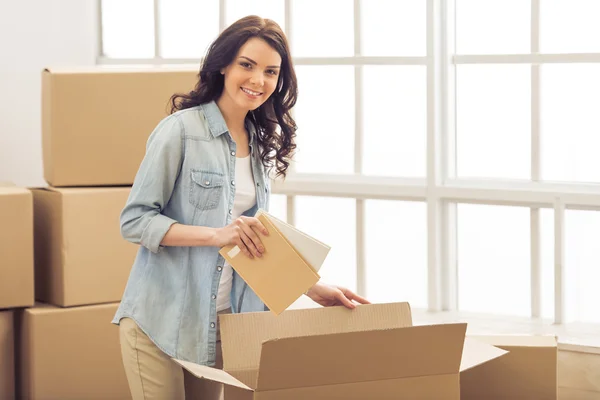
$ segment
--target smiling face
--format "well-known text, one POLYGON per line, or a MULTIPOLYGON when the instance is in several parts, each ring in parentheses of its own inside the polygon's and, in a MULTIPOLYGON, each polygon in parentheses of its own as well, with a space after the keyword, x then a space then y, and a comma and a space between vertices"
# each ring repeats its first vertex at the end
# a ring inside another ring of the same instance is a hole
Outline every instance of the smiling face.
POLYGON ((224 89, 222 95, 228 97, 228 103, 247 111, 254 110, 266 101, 276 89, 281 65, 281 57, 278 52, 263 40, 258 38, 251 38, 242 46, 231 64, 221 71, 224 76, 224 89))

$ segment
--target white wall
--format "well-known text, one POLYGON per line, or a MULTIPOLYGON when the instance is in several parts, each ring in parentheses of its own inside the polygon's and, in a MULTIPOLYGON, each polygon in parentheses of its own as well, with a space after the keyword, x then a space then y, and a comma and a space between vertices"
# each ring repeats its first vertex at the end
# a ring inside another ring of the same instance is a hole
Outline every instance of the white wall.
POLYGON ((48 66, 93 65, 97 54, 98 41, 97 0, 0 0, 0 181, 11 181, 20 186, 46 186, 43 176, 41 142, 41 70, 48 66))

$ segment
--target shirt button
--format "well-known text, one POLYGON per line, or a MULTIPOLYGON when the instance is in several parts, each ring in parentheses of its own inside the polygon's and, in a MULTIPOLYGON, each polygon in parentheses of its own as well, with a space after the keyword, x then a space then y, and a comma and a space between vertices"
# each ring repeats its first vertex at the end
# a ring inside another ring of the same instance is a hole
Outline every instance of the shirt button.
POLYGON ((260 187, 260 183, 257 183, 257 187, 260 187))
POLYGON ((208 185, 206 186, 210 185, 210 181, 205 181, 205 185, 208 185))
POLYGON ((229 214, 232 215, 232 210, 229 210, 229 214))
POLYGON ((232 187, 233 186, 235 185, 235 181, 232 180, 231 183, 232 187))
POLYGON ((222 267, 220 266, 218 266, 217 269, 219 272, 222 271, 222 267))
POLYGON ((211 323, 210 325, 213 329, 215 327, 215 323, 211 323))
POLYGON ((235 151, 231 151, 231 155, 234 156, 235 156, 236 152, 235 154, 235 151))
POLYGON ((211 296, 213 300, 216 299, 217 296, 213 294, 212 296, 211 296))

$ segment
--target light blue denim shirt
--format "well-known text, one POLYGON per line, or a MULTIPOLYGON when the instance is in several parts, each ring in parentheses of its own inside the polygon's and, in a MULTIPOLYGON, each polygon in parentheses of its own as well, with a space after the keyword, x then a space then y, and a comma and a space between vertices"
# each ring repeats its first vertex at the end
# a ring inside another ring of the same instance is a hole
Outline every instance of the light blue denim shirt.
MULTIPOLYGON (((224 260, 216 247, 166 247, 159 245, 172 223, 219 228, 231 223, 235 191, 236 144, 232 139, 222 115, 215 102, 203 105, 176 112, 161 121, 149 137, 144 158, 132 186, 130 195, 121 215, 121 233, 125 239, 140 245, 120 305, 112 322, 118 324, 122 317, 132 318, 157 346, 170 356, 212 367, 215 363, 217 311, 216 298, 224 260)), ((268 209, 270 189, 265 168, 260 160, 260 150, 255 138, 256 134, 252 124, 247 123, 257 204, 244 215, 254 216, 258 208, 268 209)), ((231 297, 232 313, 266 311, 265 305, 234 270, 231 297)))

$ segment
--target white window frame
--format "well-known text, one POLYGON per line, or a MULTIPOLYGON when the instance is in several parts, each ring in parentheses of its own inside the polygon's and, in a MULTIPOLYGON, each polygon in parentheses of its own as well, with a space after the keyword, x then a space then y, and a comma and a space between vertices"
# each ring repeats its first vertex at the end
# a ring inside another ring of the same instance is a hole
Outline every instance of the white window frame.
MULTIPOLYGON (((361 38, 360 0, 354 0, 354 56, 325 58, 294 57, 294 65, 353 65, 355 69, 355 175, 303 174, 291 170, 286 181, 273 181, 273 193, 287 196, 287 219, 294 224, 295 208, 295 196, 322 196, 356 198, 356 228, 357 292, 364 294, 366 289, 365 252, 365 199, 377 199, 422 201, 427 203, 428 261, 428 311, 456 311, 458 306, 457 265, 456 251, 457 247, 457 203, 521 206, 531 209, 531 318, 541 318, 541 301, 540 208, 554 209, 555 252, 555 299, 554 324, 561 324, 566 321, 564 284, 565 244, 565 230, 564 217, 566 209, 600 210, 600 185, 575 183, 571 184, 541 182, 540 137, 540 65, 550 63, 600 63, 600 53, 578 54, 539 54, 540 0, 531 0, 531 54, 475 55, 455 55, 455 0, 425 0, 427 4, 427 51, 425 57, 369 57, 361 55, 361 38), (530 64, 531 70, 531 181, 460 179, 456 177, 456 115, 455 66, 465 64, 530 64), (425 179, 377 177, 362 176, 362 80, 364 65, 422 65, 427 67, 427 174, 425 179)), ((148 59, 112 59, 99 54, 98 64, 193 64, 200 65, 201 59, 166 59, 161 57, 159 31, 160 23, 159 2, 164 0, 154 0, 155 20, 155 57, 148 59)), ((291 0, 285 0, 285 30, 290 42, 292 37, 291 0)), ((219 27, 221 32, 225 27, 225 0, 219 0, 219 27)))

